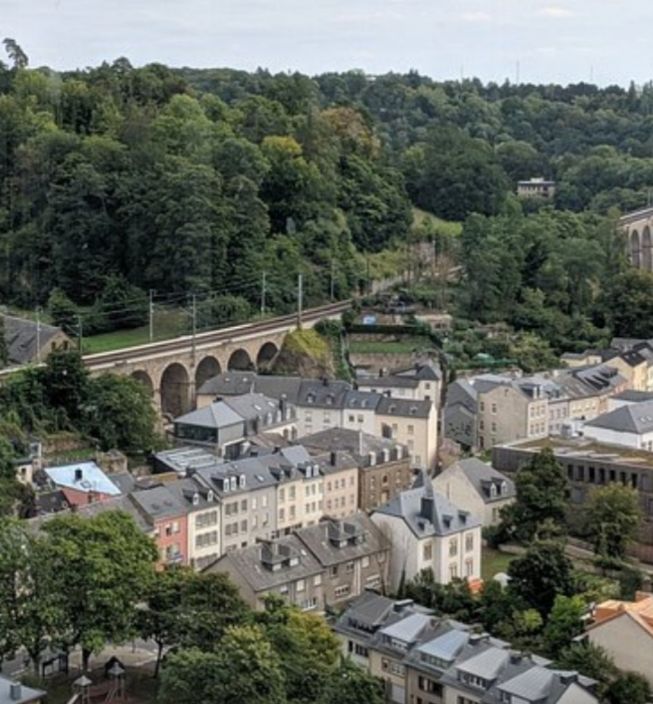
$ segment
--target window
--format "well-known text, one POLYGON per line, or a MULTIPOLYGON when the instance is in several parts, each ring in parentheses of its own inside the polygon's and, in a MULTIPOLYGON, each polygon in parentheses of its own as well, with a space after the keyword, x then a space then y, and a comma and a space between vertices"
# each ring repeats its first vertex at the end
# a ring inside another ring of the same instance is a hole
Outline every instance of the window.
POLYGON ((301 579, 296 582, 296 590, 299 594, 299 592, 303 592, 305 588, 305 580, 301 579))
MULTIPOLYGON (((279 491, 279 500, 280 502, 284 502, 285 500, 285 489, 283 488, 282 487, 279 491)), ((252 507, 255 508, 255 506, 252 507)))
POLYGON ((279 521, 284 521, 285 519, 285 510, 284 508, 280 508, 279 511, 279 521))
POLYGON ((354 561, 351 561, 347 563, 346 562, 345 569, 346 574, 351 574, 354 570, 355 565, 354 561))
POLYGON ((320 586, 322 583, 322 575, 320 574, 318 574, 314 576, 313 581, 314 586, 320 586))
POLYGON ((496 414, 497 412, 497 407, 496 403, 492 403, 491 406, 491 410, 492 414, 496 414))
POLYGON ((240 526, 241 533, 242 532, 246 532, 247 530, 247 520, 242 520, 240 526))
POLYGON ((411 424, 410 423, 407 427, 407 432, 409 435, 413 435, 414 433, 414 426, 411 424))
POLYGON ((465 576, 468 577, 472 577, 473 575, 473 559, 467 559, 465 562, 465 576))
POLYGON ((465 538, 465 551, 467 552, 471 552, 474 548, 474 534, 472 533, 468 533, 465 538))
POLYGON ((455 557, 458 553, 458 539, 459 538, 455 537, 449 539, 449 553, 450 557, 455 557))
POLYGON ((240 507, 242 512, 246 512, 247 510, 247 500, 245 499, 244 498, 241 502, 241 507, 240 507))
POLYGON ((296 497, 295 486, 291 486, 289 490, 289 496, 290 500, 294 500, 296 497))
POLYGON ((211 511, 203 513, 197 515, 195 520, 195 524, 197 529, 201 529, 212 526, 217 524, 218 520, 218 516, 217 511, 211 511))
POLYGON ((335 565, 330 568, 330 576, 332 577, 336 577, 338 574, 338 567, 339 566, 335 565))
POLYGON ((366 568, 369 567, 369 556, 364 556, 361 561, 362 568, 366 568))
POLYGON ((451 563, 449 567, 450 577, 452 580, 458 577, 458 565, 455 563, 451 563))
POLYGON ((432 543, 428 543, 423 546, 423 560, 426 561, 431 561, 432 559, 432 543))
POLYGON ((336 599, 344 598, 349 595, 350 591, 350 585, 341 585, 334 590, 334 595, 336 599))

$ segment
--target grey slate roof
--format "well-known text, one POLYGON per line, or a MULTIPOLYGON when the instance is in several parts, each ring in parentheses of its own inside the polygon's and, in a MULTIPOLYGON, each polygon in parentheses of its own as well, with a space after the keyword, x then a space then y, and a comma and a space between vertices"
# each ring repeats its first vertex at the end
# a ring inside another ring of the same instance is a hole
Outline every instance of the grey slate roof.
POLYGON ((424 400, 415 400, 387 397, 383 396, 380 400, 377 406, 377 413, 383 415, 406 417, 428 418, 433 407, 432 402, 424 400))
POLYGON ((403 519, 412 532, 419 538, 431 536, 445 536, 475 527, 480 526, 480 521, 467 511, 460 510, 441 494, 433 490, 431 479, 422 472, 421 478, 414 488, 402 492, 384 506, 374 510, 372 515, 378 513, 403 519))
POLYGON ((365 556, 370 556, 389 549, 389 543, 376 525, 369 518, 364 512, 358 512, 340 521, 325 520, 315 525, 298 529, 295 534, 308 550, 313 554, 323 567, 327 567, 356 559, 365 556), (337 545, 339 537, 343 539, 343 545, 337 545), (350 528, 357 532, 349 532, 350 528))
POLYGON ((37 336, 37 322, 3 314, 6 341, 8 349, 9 361, 16 364, 25 364, 36 360, 38 350, 37 337, 40 337, 41 349, 44 357, 51 340, 59 334, 63 334, 61 328, 40 323, 40 332, 37 336))
POLYGON ((187 507, 180 501, 179 497, 166 486, 160 486, 149 489, 138 490, 132 493, 130 497, 133 503, 149 518, 156 520, 183 515, 187 512, 187 507))
POLYGON ((423 630, 431 624, 432 616, 424 613, 414 613, 379 630, 379 633, 389 638, 397 639, 409 643, 415 643, 423 630))
POLYGON ((243 549, 226 553, 203 571, 210 572, 223 572, 227 566, 237 572, 255 593, 264 592, 289 582, 319 574, 324 570, 315 558, 294 535, 287 535, 269 543, 259 543, 243 549), (274 562, 278 562, 281 566, 275 570, 269 567, 274 562))
MULTIPOLYGON (((309 435, 303 436, 300 440, 301 444, 312 453, 317 454, 334 449, 345 451, 351 454, 358 462, 367 464, 371 451, 377 455, 377 463, 383 451, 390 452, 390 460, 394 459, 398 444, 392 440, 350 429, 332 427, 309 435)), ((405 446, 401 446, 401 457, 408 457, 408 451, 405 446)))
POLYGON ((356 599, 352 603, 335 624, 335 631, 348 631, 352 629, 362 629, 371 635, 384 624, 389 614, 395 611, 395 601, 387 597, 372 591, 366 591, 356 599))
POLYGON ((416 650, 419 653, 423 653, 447 662, 452 662, 468 642, 470 637, 469 628, 451 627, 450 629, 430 640, 420 645, 416 650))
POLYGON ((585 427, 593 427, 607 429, 618 432, 641 434, 653 431, 653 401, 645 401, 647 402, 624 405, 614 410, 601 415, 592 420, 585 423, 585 427))
POLYGON ((163 468, 167 471, 174 471, 184 476, 188 469, 194 469, 213 467, 224 462, 223 460, 205 449, 193 446, 185 446, 169 450, 163 451, 155 454, 154 459, 157 468, 163 468))
POLYGON ((509 651, 505 649, 490 647, 475 655, 457 664, 457 670, 491 681, 496 679, 507 662, 509 661, 510 655, 509 651))
POLYGON ((516 494, 514 482, 491 466, 475 458, 467 458, 456 462, 469 481, 474 487, 481 498, 487 503, 512 497, 516 494), (496 495, 492 496, 491 486, 495 485, 496 495), (500 491, 502 486, 506 488, 505 492, 500 491))
POLYGON ((243 422, 243 418, 226 403, 223 401, 218 401, 185 414, 174 419, 175 424, 179 424, 197 426, 209 428, 220 428, 237 425, 243 422))
POLYGON ((645 401, 653 401, 653 392, 628 389, 626 390, 614 395, 611 398, 615 400, 619 400, 633 403, 637 403, 645 401))

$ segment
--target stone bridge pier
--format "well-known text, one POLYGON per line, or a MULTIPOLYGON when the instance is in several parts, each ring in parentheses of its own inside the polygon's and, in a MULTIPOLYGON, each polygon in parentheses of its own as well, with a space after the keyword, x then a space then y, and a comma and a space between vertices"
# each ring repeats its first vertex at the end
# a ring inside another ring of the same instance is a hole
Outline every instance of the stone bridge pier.
POLYGON ((172 417, 176 417, 190 410, 194 405, 197 390, 204 382, 223 371, 232 370, 266 370, 278 354, 285 336, 285 331, 263 339, 255 339, 244 341, 199 345, 193 350, 150 356, 139 359, 136 355, 129 361, 116 363, 111 369, 101 369, 105 371, 129 375, 143 384, 151 395, 155 406, 160 413, 172 417))
POLYGON ((653 207, 644 209, 627 214, 620 218, 619 225, 624 241, 626 256, 633 267, 653 272, 653 241, 652 237, 653 225, 653 207))

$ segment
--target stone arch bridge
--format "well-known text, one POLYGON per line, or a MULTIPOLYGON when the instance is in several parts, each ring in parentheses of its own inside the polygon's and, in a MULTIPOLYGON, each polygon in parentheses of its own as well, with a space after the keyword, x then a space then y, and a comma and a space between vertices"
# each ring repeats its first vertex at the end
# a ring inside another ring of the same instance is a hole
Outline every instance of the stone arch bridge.
MULTIPOLYGON (((246 324, 113 351, 83 356, 84 362, 91 373, 109 372, 130 375, 144 384, 152 395, 154 404, 161 413, 174 417, 190 410, 197 389, 209 378, 226 370, 263 370, 275 360, 287 333, 297 328, 298 317, 294 314, 259 322, 246 324)), ((303 327, 312 327, 321 320, 338 317, 351 306, 350 300, 306 310, 302 315, 301 322, 303 327)))
POLYGON ((653 207, 650 207, 629 213, 620 218, 619 226, 625 237, 625 248, 628 259, 632 266, 651 272, 653 268, 653 207))

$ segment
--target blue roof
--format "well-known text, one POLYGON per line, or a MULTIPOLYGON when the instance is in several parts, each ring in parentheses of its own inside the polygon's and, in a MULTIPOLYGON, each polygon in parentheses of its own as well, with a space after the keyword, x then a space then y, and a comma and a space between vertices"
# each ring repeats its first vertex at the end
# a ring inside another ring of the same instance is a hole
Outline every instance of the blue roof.
POLYGON ((461 650, 467 643, 469 639, 469 632, 453 628, 450 631, 436 638, 421 645, 416 649, 420 652, 448 662, 453 661, 461 650))
POLYGON ((106 494, 112 496, 117 496, 121 494, 120 490, 109 478, 95 462, 83 462, 75 464, 48 468, 44 470, 49 479, 58 487, 71 489, 83 492, 93 492, 106 494))

